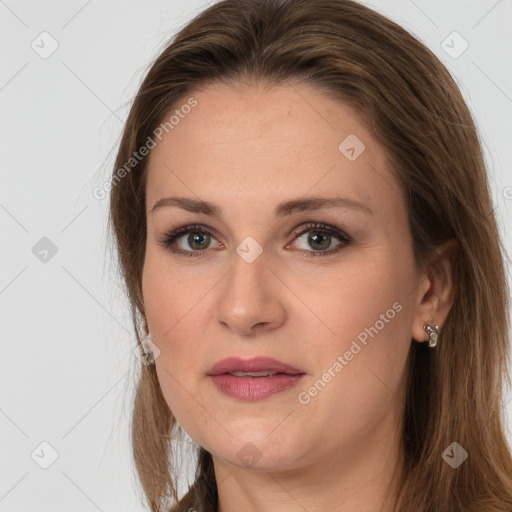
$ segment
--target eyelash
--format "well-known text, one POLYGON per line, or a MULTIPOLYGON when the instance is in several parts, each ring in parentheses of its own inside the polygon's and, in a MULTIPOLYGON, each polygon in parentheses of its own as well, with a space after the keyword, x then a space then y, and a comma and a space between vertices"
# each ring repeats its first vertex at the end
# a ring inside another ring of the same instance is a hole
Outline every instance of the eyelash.
MULTIPOLYGON (((295 239, 310 231, 315 230, 333 235, 342 242, 333 249, 326 251, 313 251, 299 250, 299 252, 306 253, 306 257, 328 256, 336 253, 351 244, 353 240, 348 234, 336 227, 321 222, 319 223, 309 223, 294 231, 295 239)), ((196 232, 202 235, 214 236, 205 226, 194 224, 181 227, 169 233, 165 233, 158 243, 175 254, 188 257, 198 257, 208 250, 198 251, 184 251, 175 247, 175 242, 181 235, 196 232)))

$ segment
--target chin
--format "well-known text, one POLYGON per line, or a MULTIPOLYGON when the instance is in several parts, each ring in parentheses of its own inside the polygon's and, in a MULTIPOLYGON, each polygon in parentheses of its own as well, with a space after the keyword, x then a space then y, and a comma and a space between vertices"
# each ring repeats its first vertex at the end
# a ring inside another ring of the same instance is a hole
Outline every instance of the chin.
POLYGON ((293 467, 297 450, 290 445, 284 444, 279 440, 266 437, 268 434, 260 434, 253 437, 249 435, 244 435, 243 438, 235 439, 231 442, 230 450, 226 452, 226 443, 218 451, 213 446, 213 453, 237 467, 249 469, 256 471, 280 471, 293 467))

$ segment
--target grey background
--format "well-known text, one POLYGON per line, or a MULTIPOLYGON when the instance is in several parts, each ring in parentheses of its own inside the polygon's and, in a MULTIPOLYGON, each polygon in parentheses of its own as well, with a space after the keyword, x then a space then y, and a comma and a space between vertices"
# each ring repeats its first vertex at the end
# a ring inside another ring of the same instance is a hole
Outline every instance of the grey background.
MULTIPOLYGON (((128 440, 128 422, 137 360, 133 353, 135 342, 127 307, 105 235, 108 199, 96 200, 92 190, 108 181, 119 135, 128 111, 129 102, 151 60, 162 50, 169 36, 207 5, 203 0, 156 1, 32 1, 0 0, 0 35, 2 55, 0 78, 0 157, 2 177, 0 192, 0 221, 2 241, 0 287, 2 354, 0 361, 0 512, 37 511, 141 511, 128 440), (59 46, 47 59, 39 55, 50 50, 53 39, 59 46), (46 470, 40 464, 50 464, 54 450, 59 456, 46 470)), ((509 253, 511 248, 512 198, 511 150, 512 88, 510 52, 512 45, 512 2, 508 0, 471 1, 377 0, 365 3, 392 18, 425 42, 453 73, 477 121, 485 148, 497 214, 509 253), (451 33, 457 31, 470 46, 460 55, 464 41, 451 33)), ((506 412, 510 427, 512 405, 509 401, 506 412)))

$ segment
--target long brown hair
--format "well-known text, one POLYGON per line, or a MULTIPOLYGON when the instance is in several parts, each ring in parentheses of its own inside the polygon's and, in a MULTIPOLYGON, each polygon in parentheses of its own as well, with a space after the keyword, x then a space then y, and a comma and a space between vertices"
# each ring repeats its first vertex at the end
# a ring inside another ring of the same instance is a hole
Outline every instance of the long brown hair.
MULTIPOLYGON (((424 270, 437 244, 455 238, 460 247, 454 278, 456 295, 436 350, 424 350, 424 344, 411 343, 408 364, 407 396, 402 434, 406 465, 400 483, 396 512, 450 511, 508 512, 512 511, 512 458, 504 431, 503 386, 510 383, 508 364, 509 299, 504 265, 505 253, 496 223, 481 146, 472 116, 453 78, 436 56, 406 30, 378 13, 352 0, 222 0, 203 11, 178 32, 151 66, 131 107, 116 159, 110 198, 110 215, 122 276, 126 285, 138 344, 147 330, 141 284, 146 240, 145 192, 147 157, 126 165, 136 151, 146 145, 166 116, 197 89, 214 82, 278 85, 307 83, 325 94, 354 106, 384 147, 399 182, 404 187, 417 267, 424 270), (442 459, 442 452, 455 441, 468 452, 468 459, 455 470, 442 459)), ((161 511, 178 500, 174 442, 180 435, 176 420, 164 400, 154 366, 141 365, 132 417, 132 445, 137 474, 152 512, 161 511)), ((211 454, 198 446, 196 480, 173 511, 216 511, 218 497, 211 454)))

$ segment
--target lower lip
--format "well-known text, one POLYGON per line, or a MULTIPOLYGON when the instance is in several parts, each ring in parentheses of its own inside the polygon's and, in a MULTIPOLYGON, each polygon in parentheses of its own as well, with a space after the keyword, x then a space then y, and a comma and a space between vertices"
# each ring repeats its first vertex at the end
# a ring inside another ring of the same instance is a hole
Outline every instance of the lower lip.
POLYGON ((277 393, 293 387, 304 374, 291 375, 283 374, 277 374, 267 377, 240 377, 229 374, 220 374, 222 375, 210 376, 212 380, 219 390, 230 397, 240 399, 247 401, 253 401, 263 399, 277 393))

